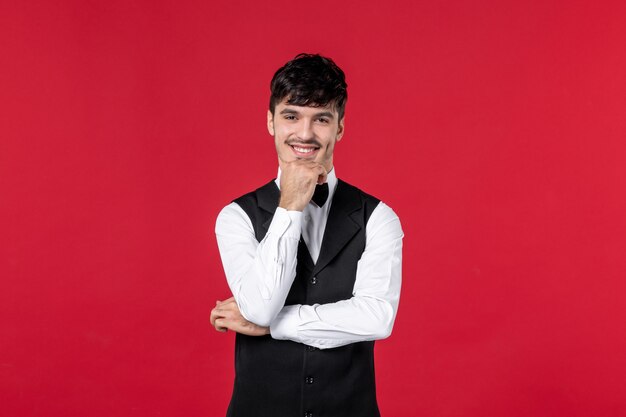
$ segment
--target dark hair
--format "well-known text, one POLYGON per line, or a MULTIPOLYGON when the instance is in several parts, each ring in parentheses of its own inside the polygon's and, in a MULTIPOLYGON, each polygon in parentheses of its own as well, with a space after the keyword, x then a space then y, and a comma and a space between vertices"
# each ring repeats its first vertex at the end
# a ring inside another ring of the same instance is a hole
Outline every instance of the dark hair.
POLYGON ((310 54, 301 53, 274 73, 270 86, 271 92, 269 108, 273 115, 276 105, 286 98, 289 104, 300 106, 322 107, 330 104, 338 111, 339 120, 343 119, 347 97, 347 86, 344 72, 330 59, 317 54, 310 54))

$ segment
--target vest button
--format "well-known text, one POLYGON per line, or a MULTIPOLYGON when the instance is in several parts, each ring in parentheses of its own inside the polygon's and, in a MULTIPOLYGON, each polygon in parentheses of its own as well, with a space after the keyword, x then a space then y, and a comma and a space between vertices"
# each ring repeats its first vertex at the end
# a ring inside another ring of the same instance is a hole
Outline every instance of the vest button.
POLYGON ((307 384, 313 384, 314 380, 315 379, 311 376, 309 376, 305 378, 306 385, 307 384))
POLYGON ((305 412, 304 415, 304 417, 313 417, 313 413, 309 412, 305 412))
POLYGON ((306 347, 307 351, 315 351, 317 348, 316 347, 307 345, 306 347))
POLYGON ((312 277, 310 281, 312 285, 315 285, 317 283, 317 279, 314 275, 314 277, 312 277))

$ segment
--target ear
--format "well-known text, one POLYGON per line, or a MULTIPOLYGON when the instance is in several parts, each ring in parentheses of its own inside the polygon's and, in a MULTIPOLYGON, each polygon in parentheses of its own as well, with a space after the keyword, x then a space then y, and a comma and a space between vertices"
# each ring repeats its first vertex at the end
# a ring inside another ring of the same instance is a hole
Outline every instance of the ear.
POLYGON ((268 109, 267 116, 267 128, 269 133, 273 136, 275 135, 273 119, 273 115, 271 111, 269 110, 268 109))
POLYGON ((336 140, 336 141, 340 141, 344 133, 344 124, 345 116, 339 121, 338 126, 336 140))

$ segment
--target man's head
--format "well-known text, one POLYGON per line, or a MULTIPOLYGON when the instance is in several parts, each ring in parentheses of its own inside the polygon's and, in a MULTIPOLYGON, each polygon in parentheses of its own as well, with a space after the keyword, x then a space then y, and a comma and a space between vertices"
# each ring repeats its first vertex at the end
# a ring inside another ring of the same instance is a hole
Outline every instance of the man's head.
POLYGON ((268 115, 268 130, 274 138, 278 155, 280 161, 291 161, 295 159, 309 159, 320 163, 329 171, 333 166, 332 158, 335 143, 342 138, 344 127, 344 114, 347 97, 347 87, 343 71, 330 59, 319 55, 299 54, 276 72, 271 82, 271 94, 268 115))

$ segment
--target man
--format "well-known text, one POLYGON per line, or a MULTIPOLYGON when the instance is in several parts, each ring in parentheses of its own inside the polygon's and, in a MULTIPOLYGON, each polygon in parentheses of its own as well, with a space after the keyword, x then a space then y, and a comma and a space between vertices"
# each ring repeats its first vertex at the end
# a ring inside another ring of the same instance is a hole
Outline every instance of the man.
POLYGON ((277 179, 237 199, 221 211, 216 222, 217 240, 228 283, 234 297, 217 303, 211 314, 211 322, 218 331, 236 331, 235 385, 227 415, 233 417, 292 417, 296 416, 379 417, 376 399, 373 356, 374 340, 389 337, 398 307, 401 276, 402 229, 398 217, 386 204, 337 178, 333 162, 333 150, 344 134, 344 113, 347 96, 344 72, 331 60, 318 55, 300 54, 275 73, 271 83, 270 107, 267 116, 267 127, 275 142, 279 166, 277 179))

